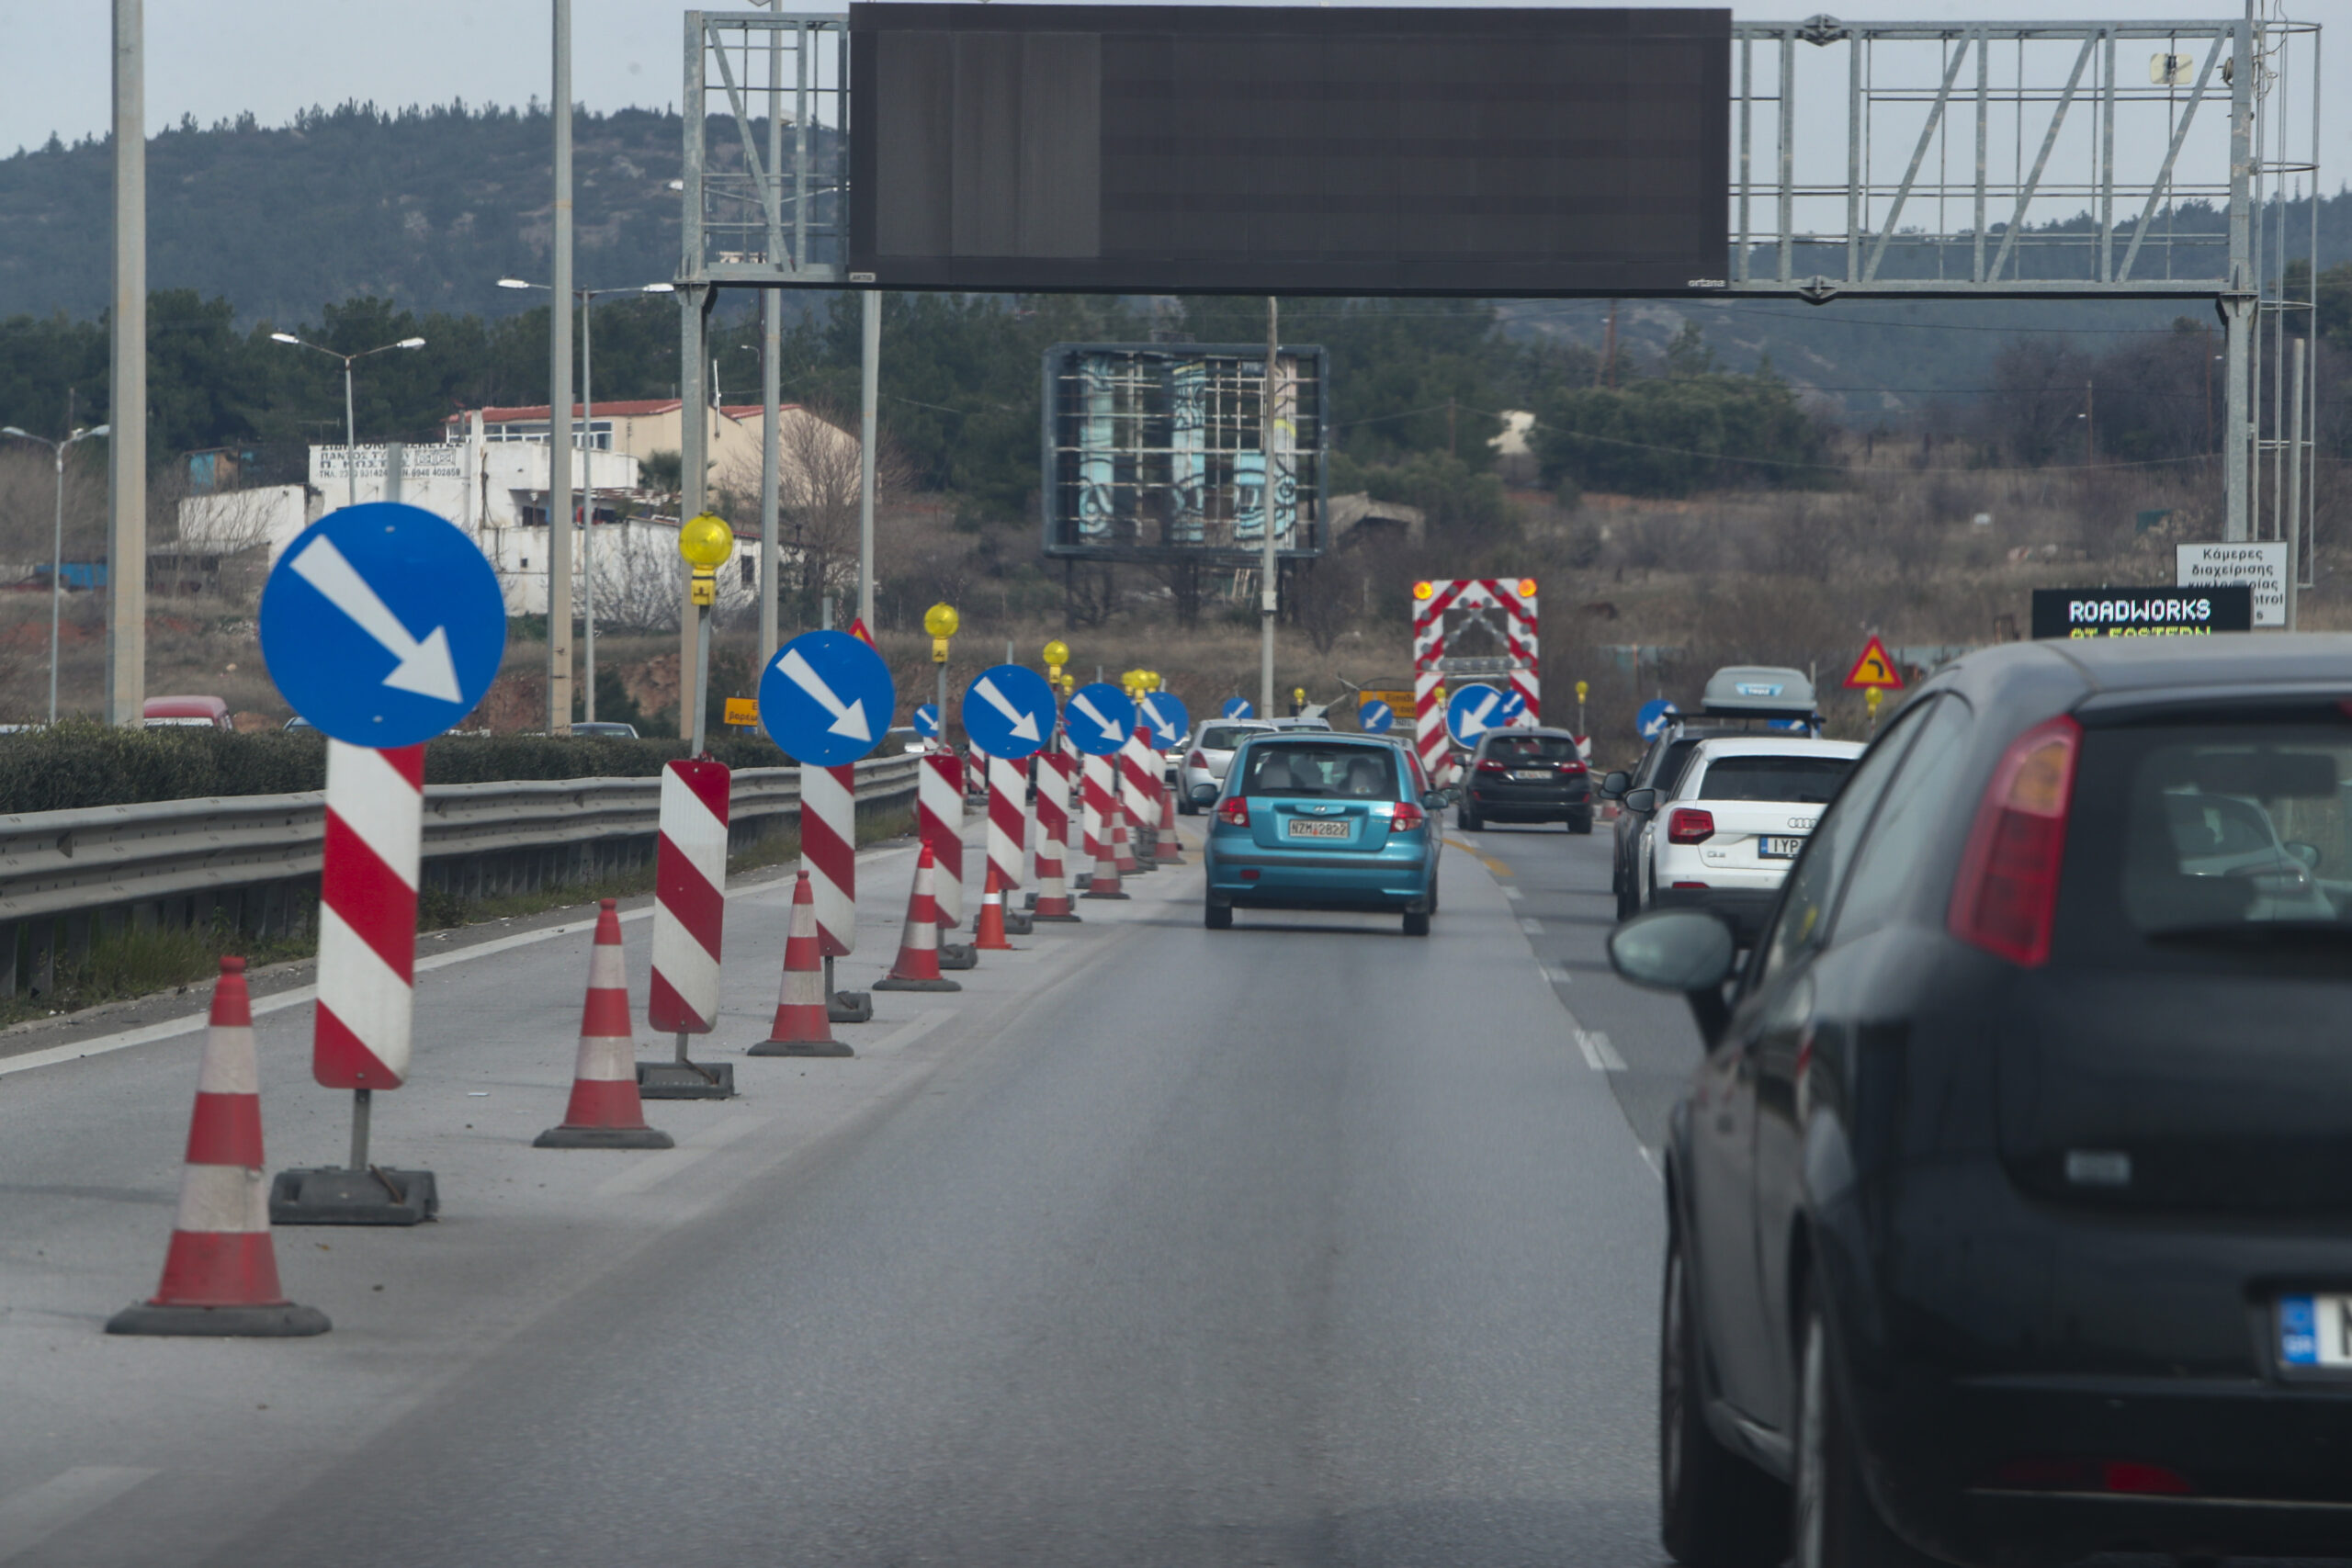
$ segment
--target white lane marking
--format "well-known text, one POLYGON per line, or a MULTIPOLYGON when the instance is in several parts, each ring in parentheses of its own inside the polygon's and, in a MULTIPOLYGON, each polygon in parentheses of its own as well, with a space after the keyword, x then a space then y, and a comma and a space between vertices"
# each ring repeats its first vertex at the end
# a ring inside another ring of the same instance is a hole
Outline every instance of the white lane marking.
POLYGON ((685 1146, 649 1156, 629 1168, 601 1182, 596 1190, 599 1196, 616 1196, 645 1191, 697 1163, 720 1149, 771 1123, 775 1117, 741 1116, 707 1129, 691 1137, 685 1146))
POLYGON ((1521 890, 1515 886, 1506 886, 1501 889, 1507 898, 1515 901, 1520 900, 1523 896, 1521 890))
POLYGON ((1574 976, 1564 968, 1554 966, 1545 966, 1544 971, 1547 979, 1552 983, 1564 986, 1573 984, 1574 976))
POLYGON ((1601 1059, 1597 1052, 1588 1032, 1579 1028, 1572 1030, 1573 1037, 1591 1070, 1598 1072, 1607 1071, 1601 1059))
POLYGON ((15 1558, 109 1504, 158 1472, 155 1469, 115 1466, 85 1466, 69 1469, 49 1480, 21 1490, 0 1501, 0 1562, 15 1558))
POLYGON ((1578 1029, 1577 1041, 1589 1062, 1596 1071, 1621 1072, 1627 1070, 1627 1064, 1615 1048, 1605 1032, 1578 1029))
POLYGON ((1525 933, 1531 936, 1541 936, 1544 933, 1543 925, 1539 920, 1532 919, 1521 919, 1519 923, 1525 933))
POLYGON ((1637 1147, 1645 1163, 1657 1180, 1663 1181, 1663 1169, 1660 1158, 1648 1145, 1637 1143, 1637 1147))

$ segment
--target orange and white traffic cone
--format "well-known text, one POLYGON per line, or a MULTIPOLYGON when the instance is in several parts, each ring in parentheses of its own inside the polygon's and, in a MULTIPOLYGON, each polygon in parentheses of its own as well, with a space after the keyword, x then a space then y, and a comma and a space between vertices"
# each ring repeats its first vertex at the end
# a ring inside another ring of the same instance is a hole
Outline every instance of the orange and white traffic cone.
POLYGON ((1156 837, 1156 856, 1159 863, 1164 865, 1183 864, 1176 832, 1171 792, 1163 786, 1157 792, 1158 823, 1156 837))
POLYGON ((939 965, 939 926, 934 886, 935 859, 933 848, 927 841, 920 850, 899 953, 890 974, 872 986, 875 990, 920 991, 961 991, 960 983, 942 977, 939 965))
POLYGON ((1141 866, 1134 852, 1132 840, 1128 830, 1127 814, 1123 807, 1115 814, 1113 836, 1113 842, 1116 869, 1124 876, 1133 876, 1140 874, 1141 866))
POLYGON ((1090 899, 1125 899, 1131 897, 1122 890, 1118 847, 1119 828, 1115 809, 1104 824, 1097 841, 1097 857, 1088 888, 1080 897, 1090 899))
POLYGON ((1018 951, 1007 941, 1001 871, 994 863, 989 863, 987 871, 983 900, 973 945, 977 950, 1008 952, 1018 951))
POLYGON ((797 874, 780 993, 769 1039, 748 1049, 749 1055, 842 1057, 854 1055, 851 1048, 830 1035, 830 1015, 809 874, 804 869, 797 874))
POLYGON ((1065 881, 1062 846, 1050 832, 1039 839, 1036 854, 1036 869, 1039 889, 1031 915, 1033 920, 1070 923, 1080 921, 1065 881))
POLYGON ((670 1134, 650 1128, 644 1121, 635 1063, 634 1036, 616 900, 602 899, 594 946, 572 1088, 564 1122, 539 1134, 535 1148, 669 1149, 675 1145, 670 1134))
POLYGON ((177 1218, 155 1297, 118 1313, 107 1325, 108 1334, 300 1337, 327 1332, 332 1325, 323 1312, 287 1302, 281 1291, 269 1224, 254 1044, 243 958, 224 955, 213 997, 188 1142, 177 1218))

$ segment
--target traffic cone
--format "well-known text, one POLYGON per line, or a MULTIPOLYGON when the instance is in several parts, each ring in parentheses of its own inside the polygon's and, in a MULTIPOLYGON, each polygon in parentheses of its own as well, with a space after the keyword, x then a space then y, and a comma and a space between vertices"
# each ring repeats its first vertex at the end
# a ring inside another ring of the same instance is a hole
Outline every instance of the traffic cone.
POLYGON ((937 908, 934 890, 935 859, 933 847, 926 841, 919 853, 899 956, 889 975, 874 984, 873 990, 960 991, 960 983, 944 978, 940 974, 937 908))
POLYGON ((1116 871, 1123 876, 1139 875, 1141 867, 1135 854, 1127 829, 1125 810, 1122 808, 1114 813, 1113 842, 1116 871))
POLYGON ((832 1038, 809 873, 803 869, 797 875, 779 998, 769 1039, 748 1049, 749 1055, 842 1057, 854 1055, 849 1046, 832 1038))
POLYGON ((675 1146, 670 1134, 650 1128, 644 1121, 634 1057, 634 1037, 616 900, 602 899, 592 956, 571 1094, 563 1123, 538 1135, 535 1148, 667 1149, 675 1146))
POLYGON ((1115 808, 1109 816, 1097 840, 1097 857, 1089 886, 1081 897, 1091 899, 1125 899, 1131 897, 1122 890, 1116 846, 1118 831, 1115 808))
POLYGON ((251 1009, 243 957, 223 956, 213 997, 188 1141, 177 1217, 155 1297, 118 1313, 106 1325, 110 1334, 300 1337, 327 1332, 332 1325, 323 1312, 287 1302, 281 1291, 270 1230, 251 1009))
POLYGON ((1158 794, 1158 824, 1156 835, 1156 857, 1159 863, 1164 865, 1182 865, 1174 823, 1170 793, 1163 787, 1158 794))
POLYGON ((1039 888, 1031 913, 1032 920, 1076 923, 1079 919, 1064 880, 1063 848, 1050 833, 1038 840, 1036 867, 1039 888))
POLYGON ((1002 879, 998 866, 990 862, 987 872, 984 895, 973 945, 978 951, 1018 951, 1007 941, 1002 896, 1002 879))

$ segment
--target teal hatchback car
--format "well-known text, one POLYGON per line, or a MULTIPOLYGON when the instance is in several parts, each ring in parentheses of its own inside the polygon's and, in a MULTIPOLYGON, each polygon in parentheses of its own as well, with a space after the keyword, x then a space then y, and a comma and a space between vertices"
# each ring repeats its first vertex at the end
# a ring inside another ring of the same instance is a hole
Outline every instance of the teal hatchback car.
POLYGON ((1454 802, 1454 790, 1420 788, 1417 771, 1405 752, 1385 740, 1318 731, 1272 731, 1246 739, 1227 772, 1222 792, 1205 784, 1193 793, 1196 804, 1215 806, 1204 857, 1207 884, 1204 924, 1212 931, 1230 928, 1235 908, 1400 911, 1407 935, 1427 935, 1438 901, 1437 875, 1442 841, 1434 814, 1454 802))

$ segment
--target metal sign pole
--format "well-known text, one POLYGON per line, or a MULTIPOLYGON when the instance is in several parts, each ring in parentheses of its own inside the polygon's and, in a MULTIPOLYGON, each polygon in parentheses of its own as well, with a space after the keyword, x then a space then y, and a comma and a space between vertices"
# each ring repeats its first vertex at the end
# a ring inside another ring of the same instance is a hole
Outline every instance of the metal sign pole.
POLYGON ((553 50, 552 115, 554 133, 554 173, 550 343, 550 422, 548 450, 550 471, 548 514, 549 531, 548 617, 548 729, 553 735, 568 734, 571 721, 572 342, 571 311, 574 301, 572 269, 572 164, 571 57, 571 0, 553 0, 553 50))
POLYGON ((1267 344, 1264 366, 1261 435, 1262 463, 1261 493, 1261 714, 1268 716, 1274 714, 1275 627, 1279 601, 1277 587, 1278 566, 1274 525, 1277 360, 1279 350, 1278 305, 1275 296, 1267 297, 1267 344))
POLYGON ((860 536, 858 618, 871 632, 875 615, 873 598, 879 351, 882 307, 878 291, 870 288, 863 292, 860 485, 860 536))

